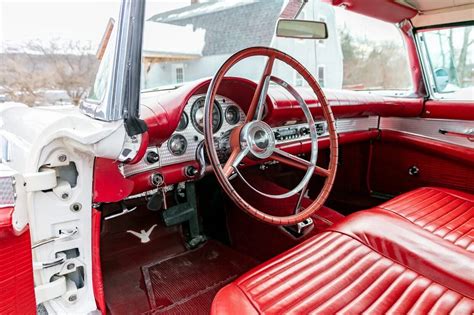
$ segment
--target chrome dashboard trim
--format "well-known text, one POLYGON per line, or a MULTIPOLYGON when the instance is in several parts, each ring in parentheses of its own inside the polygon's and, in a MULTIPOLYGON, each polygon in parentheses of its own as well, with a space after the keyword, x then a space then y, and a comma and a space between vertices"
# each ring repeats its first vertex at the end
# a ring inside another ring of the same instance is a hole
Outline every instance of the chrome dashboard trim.
MULTIPOLYGON (((147 163, 145 159, 134 165, 123 165, 123 175, 127 177, 144 172, 175 164, 197 160, 196 156, 198 147, 205 137, 200 133, 189 123, 186 129, 172 134, 180 133, 187 139, 188 145, 186 153, 181 156, 175 156, 171 154, 168 149, 168 140, 160 148, 154 147, 148 147, 147 152, 152 151, 157 152, 160 157, 159 162, 151 164, 147 163)), ((361 131, 378 128, 379 116, 364 117, 336 120, 336 128, 338 133, 357 131, 361 131)), ((245 115, 238 105, 230 99, 225 98, 226 102, 223 102, 224 97, 218 95, 216 98, 222 106, 223 112, 230 106, 237 106, 240 111, 240 124, 245 120, 245 115)), ((221 136, 227 131, 232 129, 233 125, 229 125, 224 119, 223 124, 216 134, 217 137, 221 136)), ((194 101, 203 95, 197 95, 190 98, 184 110, 186 114, 190 115, 191 108, 194 101)), ((280 141, 276 141, 277 144, 283 144, 290 143, 294 141, 300 141, 309 140, 309 135, 295 139, 291 139, 280 141)), ((279 128, 286 127, 296 127, 300 128, 308 125, 306 124, 298 124, 272 128, 274 131, 279 128)), ((324 137, 328 136, 328 132, 326 131, 317 137, 324 137)), ((316 121, 315 124, 326 123, 321 121, 316 121)))
MULTIPOLYGON (((365 117, 345 119, 340 119, 336 120, 336 129, 337 133, 351 132, 356 131, 363 131, 371 129, 378 129, 379 116, 369 116, 369 117, 365 117)), ((311 136, 307 135, 296 139, 278 140, 276 144, 283 144, 290 143, 296 141, 309 140, 311 136)), ((327 130, 327 123, 324 121, 315 121, 316 125, 320 124, 324 124, 325 128, 324 133, 318 134, 318 138, 330 136, 327 130)), ((284 127, 292 127, 301 128, 309 125, 307 124, 297 124, 295 125, 289 125, 284 127)), ((282 128, 283 127, 272 128, 275 130, 282 128)))
POLYGON ((440 133, 439 130, 444 129, 461 133, 469 133, 474 131, 474 121, 455 120, 447 119, 415 118, 401 118, 392 117, 388 118, 381 118, 380 123, 380 129, 397 131, 425 137, 444 142, 470 148, 474 148, 474 143, 465 138, 459 137, 454 137, 440 133))

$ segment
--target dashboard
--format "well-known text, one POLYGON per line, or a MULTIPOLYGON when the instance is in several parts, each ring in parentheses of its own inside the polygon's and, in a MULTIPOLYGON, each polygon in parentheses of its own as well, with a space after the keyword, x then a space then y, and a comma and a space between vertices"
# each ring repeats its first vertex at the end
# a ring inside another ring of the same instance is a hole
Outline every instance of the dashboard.
MULTIPOLYGON (((143 157, 137 164, 121 164, 120 169, 125 178, 133 183, 133 194, 140 194, 162 185, 166 186, 200 178, 205 172, 212 171, 207 166, 203 140, 203 109, 206 92, 210 83, 210 79, 202 79, 171 90, 144 92, 141 98, 141 118, 145 120, 148 128, 149 144, 143 157)), ((327 90, 325 94, 335 116, 336 130, 341 144, 368 140, 377 137, 381 117, 416 117, 423 108, 423 100, 413 99, 396 99, 360 92, 327 90)), ((212 122, 216 148, 219 158, 226 156, 230 151, 228 139, 233 128, 243 123, 256 88, 256 83, 242 78, 225 77, 216 96, 212 122)), ((299 105, 290 94, 270 86, 266 102, 265 121, 272 127, 277 144, 283 149, 294 154, 307 154, 311 148, 308 124, 302 123, 304 116, 299 105)), ((319 147, 323 149, 329 147, 327 124, 324 120, 321 108, 312 92, 303 87, 298 90, 300 94, 307 103, 314 118, 319 139, 319 147)))
MULTIPOLYGON (((196 160, 199 148, 202 147, 204 138, 203 132, 204 116, 204 106, 205 94, 198 94, 192 96, 188 101, 183 110, 177 128, 168 140, 160 146, 152 146, 148 148, 144 157, 139 163, 132 165, 124 165, 123 172, 126 177, 147 171, 167 166, 196 160)), ((220 95, 216 95, 213 113, 213 128, 217 148, 223 154, 227 152, 226 140, 234 127, 244 122, 245 118, 245 114, 239 105, 231 99, 220 95)))

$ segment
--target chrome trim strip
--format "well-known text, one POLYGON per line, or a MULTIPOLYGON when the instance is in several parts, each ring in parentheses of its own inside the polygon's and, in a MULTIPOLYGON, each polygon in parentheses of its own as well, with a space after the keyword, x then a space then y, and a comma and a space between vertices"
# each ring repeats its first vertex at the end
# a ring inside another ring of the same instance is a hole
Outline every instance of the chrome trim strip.
POLYGON ((380 125, 380 129, 390 130, 402 132, 425 137, 436 140, 469 148, 474 148, 474 143, 465 138, 459 137, 453 137, 449 135, 445 135, 439 132, 440 129, 445 129, 461 133, 468 133, 474 131, 474 121, 469 121, 445 119, 413 118, 399 118, 391 117, 389 118, 381 118, 380 125))
MULTIPOLYGON (((336 120, 336 129, 337 133, 351 132, 356 131, 363 131, 371 129, 377 129, 379 117, 377 116, 371 116, 367 117, 356 118, 346 119, 340 119, 336 120)), ((296 139, 290 139, 277 141, 277 144, 283 144, 290 143, 296 141, 308 140, 310 139, 309 135, 305 135, 307 136, 299 137, 296 139)), ((327 125, 325 121, 315 121, 316 125, 320 124, 324 124, 326 129, 324 133, 317 136, 319 137, 326 137, 330 135, 327 131, 327 125)), ((285 127, 296 127, 299 129, 303 127, 307 127, 309 124, 299 124, 295 125, 289 125, 285 127)), ((275 131, 284 127, 277 127, 272 129, 275 131)))
MULTIPOLYGON (((183 135, 189 143, 185 154, 178 157, 171 154, 168 150, 167 141, 159 148, 153 147, 149 147, 147 151, 154 151, 159 153, 160 157, 160 161, 150 165, 143 160, 134 165, 123 165, 123 173, 126 178, 143 172, 161 168, 161 167, 196 160, 197 149, 199 145, 205 137, 194 128, 189 120, 187 128, 182 131, 173 133, 179 133, 183 135), (195 136, 197 140, 194 140, 195 136)), ((336 128, 338 133, 357 131, 361 131, 378 128, 379 116, 364 117, 347 119, 342 119, 336 120, 336 128)), ((238 105, 230 99, 225 98, 226 102, 223 102, 224 97, 217 95, 216 100, 220 103, 224 114, 226 108, 232 106, 237 106, 241 113, 241 122, 245 121, 245 115, 238 105)), ((191 108, 194 101, 204 95, 197 95, 190 98, 184 110, 190 119, 191 108)), ((216 135, 221 135, 234 127, 228 124, 223 117, 223 125, 216 135)), ((295 139, 290 139, 282 141, 277 141, 277 144, 290 143, 295 141, 310 140, 309 135, 295 139)), ((300 124, 296 125, 289 125, 284 127, 301 127, 308 126, 308 124, 300 124)), ((327 131, 318 137, 325 137, 329 135, 327 131)), ((321 121, 317 121, 316 124, 321 123, 321 121)), ((275 130, 281 127, 271 129, 275 130)))

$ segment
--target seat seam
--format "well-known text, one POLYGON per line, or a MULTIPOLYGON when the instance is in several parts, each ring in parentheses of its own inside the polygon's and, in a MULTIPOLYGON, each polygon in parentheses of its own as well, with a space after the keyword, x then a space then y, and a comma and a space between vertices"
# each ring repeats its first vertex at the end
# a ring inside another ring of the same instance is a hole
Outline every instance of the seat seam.
POLYGON ((242 288, 240 286, 238 283, 234 282, 235 286, 241 291, 250 303, 259 314, 262 314, 262 312, 260 308, 257 303, 250 298, 249 294, 242 288))
MULTIPOLYGON (((435 190, 439 192, 442 192, 450 195, 457 198, 462 199, 469 202, 474 203, 474 199, 469 199, 467 197, 461 196, 455 193, 450 191, 446 191, 442 188, 438 187, 427 187, 427 188, 435 190)), ((470 193, 464 192, 461 193, 465 194, 469 194, 470 193)), ((474 196, 472 197, 474 198, 474 196)))
POLYGON ((416 274, 417 275, 425 278, 433 283, 436 283, 443 287, 447 288, 452 291, 457 293, 464 297, 469 297, 462 293, 460 292, 456 289, 450 288, 443 284, 433 280, 430 278, 421 274, 417 271, 408 266, 407 266, 403 263, 395 260, 382 253, 378 250, 375 249, 371 246, 362 242, 358 239, 344 232, 334 230, 330 230, 330 231, 342 234, 358 242, 362 245, 367 247, 382 256, 404 267, 408 270, 410 270, 416 274))

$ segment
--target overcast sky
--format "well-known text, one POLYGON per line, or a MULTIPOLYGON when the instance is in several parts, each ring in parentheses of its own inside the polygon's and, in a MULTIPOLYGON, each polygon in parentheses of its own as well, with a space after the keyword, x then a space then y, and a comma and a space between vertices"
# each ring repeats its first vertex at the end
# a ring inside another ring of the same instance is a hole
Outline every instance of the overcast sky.
MULTIPOLYGON (((20 44, 26 41, 40 39, 46 41, 50 39, 59 38, 86 41, 91 41, 92 45, 96 47, 102 37, 109 18, 118 16, 120 0, 48 0, 0 0, 0 40, 2 44, 13 45, 20 44)), ((147 17, 161 12, 188 5, 191 0, 147 0, 147 17)))

